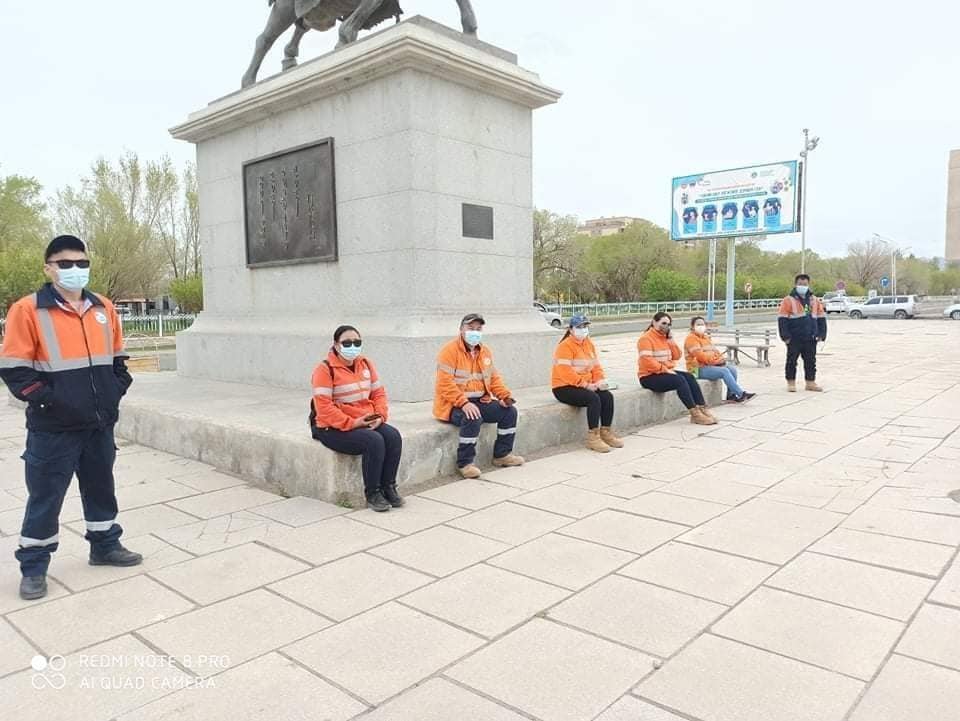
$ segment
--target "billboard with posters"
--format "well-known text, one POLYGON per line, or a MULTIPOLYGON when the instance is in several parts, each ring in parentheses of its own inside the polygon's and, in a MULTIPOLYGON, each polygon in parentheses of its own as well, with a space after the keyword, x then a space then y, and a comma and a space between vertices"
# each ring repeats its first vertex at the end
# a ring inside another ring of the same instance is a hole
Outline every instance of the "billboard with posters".
POLYGON ((672 184, 672 210, 671 237, 675 242, 726 236, 750 236, 799 231, 798 160, 692 175, 674 178, 672 184))

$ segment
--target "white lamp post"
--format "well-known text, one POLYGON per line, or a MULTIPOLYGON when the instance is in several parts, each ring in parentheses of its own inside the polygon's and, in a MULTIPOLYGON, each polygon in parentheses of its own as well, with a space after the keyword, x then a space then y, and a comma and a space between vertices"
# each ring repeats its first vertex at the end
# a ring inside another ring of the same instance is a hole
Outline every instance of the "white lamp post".
POLYGON ((806 213, 807 205, 809 165, 809 154, 818 146, 820 138, 816 136, 811 139, 809 129, 805 128, 802 130, 804 137, 804 149, 800 152, 800 156, 803 160, 803 179, 802 196, 801 219, 801 272, 805 274, 805 266, 806 244, 805 239, 807 222, 806 213))

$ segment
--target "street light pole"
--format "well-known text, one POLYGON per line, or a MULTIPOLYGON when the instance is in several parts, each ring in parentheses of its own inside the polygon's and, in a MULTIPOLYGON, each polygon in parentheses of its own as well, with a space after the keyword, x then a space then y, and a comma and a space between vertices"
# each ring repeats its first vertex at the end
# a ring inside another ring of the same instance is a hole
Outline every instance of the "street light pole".
POLYGON ((806 213, 807 205, 809 165, 809 155, 817 146, 819 142, 819 137, 810 138, 810 132, 808 128, 804 128, 802 132, 804 136, 804 148, 800 154, 803 161, 801 220, 801 272, 805 274, 806 240, 805 242, 807 220, 806 213))
MULTIPOLYGON (((890 248, 892 281, 891 292, 892 297, 896 299, 897 293, 897 257, 901 250, 892 239, 885 238, 874 232, 873 237, 878 241, 890 248)), ((902 250, 909 250, 909 247, 902 250)))

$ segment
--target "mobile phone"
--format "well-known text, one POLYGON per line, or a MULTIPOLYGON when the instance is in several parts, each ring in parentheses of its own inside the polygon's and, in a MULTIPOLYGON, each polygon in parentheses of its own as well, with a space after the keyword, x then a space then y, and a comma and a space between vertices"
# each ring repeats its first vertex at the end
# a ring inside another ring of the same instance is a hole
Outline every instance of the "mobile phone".
POLYGON ((371 422, 375 420, 382 419, 382 416, 379 414, 371 414, 364 417, 364 421, 371 422))

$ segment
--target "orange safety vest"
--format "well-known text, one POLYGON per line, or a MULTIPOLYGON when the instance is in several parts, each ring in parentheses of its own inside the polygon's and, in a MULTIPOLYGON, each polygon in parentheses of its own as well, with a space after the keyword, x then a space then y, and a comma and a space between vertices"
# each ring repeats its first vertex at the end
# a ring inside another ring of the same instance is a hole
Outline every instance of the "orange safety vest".
POLYGON ((725 355, 717 349, 709 335, 701 336, 692 331, 685 339, 684 345, 686 368, 692 374, 697 375, 700 367, 705 366, 716 366, 721 364, 725 355))
POLYGON ((126 368, 121 325, 113 304, 106 298, 85 290, 82 294, 80 311, 76 310, 48 283, 36 293, 19 300, 9 310, 0 358, 0 375, 14 396, 27 402, 27 427, 32 430, 55 432, 110 426, 117 421, 119 402, 132 381, 126 368))
POLYGON ((642 378, 651 375, 662 374, 674 369, 677 360, 681 359, 682 353, 679 347, 672 338, 667 338, 651 327, 650 329, 640 336, 637 346, 638 350, 638 377, 642 378))
POLYGON ((311 424, 317 427, 345 431, 352 430, 355 418, 378 414, 387 422, 388 417, 388 405, 386 392, 371 361, 362 356, 355 359, 351 367, 334 351, 330 350, 325 361, 316 366, 312 376, 313 396, 312 403, 311 424))
POLYGON ((589 336, 580 342, 571 334, 562 340, 555 349, 552 373, 552 388, 568 386, 583 387, 591 383, 598 383, 604 379, 604 375, 595 346, 589 336))
POLYGON ((458 336, 443 347, 438 355, 433 413, 438 420, 449 421, 452 410, 473 401, 486 403, 495 398, 503 400, 511 397, 511 392, 494 365, 492 353, 488 347, 482 344, 473 350, 467 348, 462 338, 458 336))

